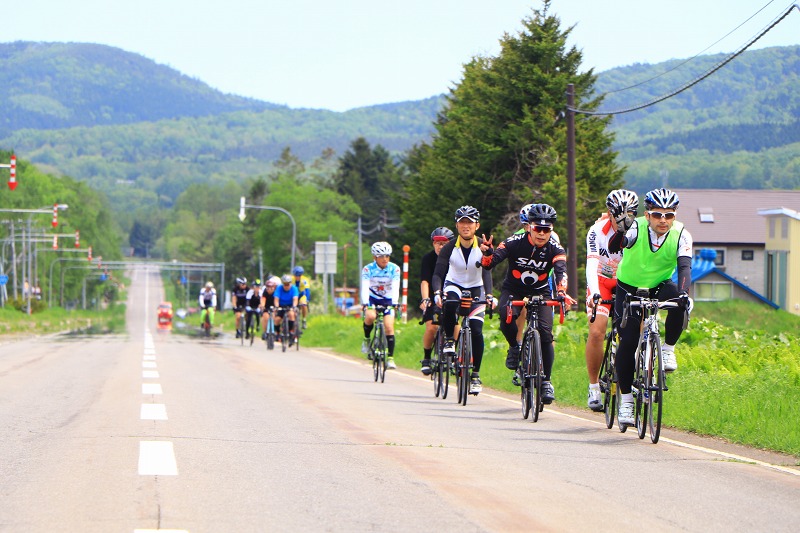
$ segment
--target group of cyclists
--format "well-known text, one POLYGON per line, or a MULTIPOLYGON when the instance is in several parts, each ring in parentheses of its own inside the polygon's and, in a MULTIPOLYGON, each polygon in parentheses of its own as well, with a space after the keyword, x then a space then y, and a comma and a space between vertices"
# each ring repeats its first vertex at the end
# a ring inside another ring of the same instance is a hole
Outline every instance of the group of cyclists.
MULTIPOLYGON (((251 325, 256 321, 262 332, 262 339, 266 339, 268 317, 273 316, 275 328, 279 328, 284 319, 288 320, 290 336, 289 345, 291 346, 296 335, 296 324, 299 312, 303 330, 307 327, 308 306, 310 299, 310 283, 302 266, 295 266, 291 275, 287 274, 280 276, 269 276, 263 284, 259 278, 254 279, 248 284, 247 277, 237 277, 231 292, 231 303, 235 316, 235 334, 237 339, 244 335, 246 339, 250 336, 251 325)), ((212 325, 217 301, 216 290, 212 281, 208 281, 201 290, 198 299, 199 306, 203 313, 209 313, 212 325)))
MULTIPOLYGON (((474 366, 470 378, 470 393, 477 394, 482 390, 480 370, 485 348, 482 329, 487 305, 499 308, 500 329, 508 344, 506 367, 516 372, 512 380, 519 387, 518 369, 521 342, 526 321, 526 308, 511 305, 511 301, 538 296, 557 299, 569 306, 578 303, 567 294, 568 282, 565 250, 554 230, 557 214, 553 207, 543 202, 524 205, 518 214, 522 228, 495 246, 493 236, 478 235, 481 214, 475 207, 467 205, 458 208, 454 213, 455 233, 445 226, 435 228, 431 234, 432 250, 421 258, 420 307, 424 321, 422 373, 430 376, 433 344, 438 326, 443 328, 445 340, 443 353, 455 353, 457 315, 463 291, 469 291, 475 299, 469 314, 474 366), (499 300, 495 299, 491 270, 505 261, 509 264, 500 289, 499 300)), ((691 310, 689 291, 691 280, 692 236, 675 217, 680 201, 676 192, 660 187, 646 193, 644 214, 639 217, 639 199, 633 191, 618 189, 607 194, 606 209, 588 231, 586 265, 586 313, 591 317, 596 306, 596 319, 590 322, 585 354, 589 385, 587 404, 594 412, 603 410, 598 378, 608 320, 612 313, 618 331, 616 366, 621 396, 619 422, 625 425, 634 425, 634 403, 631 389, 641 317, 631 311, 624 327, 619 324, 628 294, 635 294, 638 289, 647 289, 651 297, 661 300, 676 299, 683 304, 668 311, 662 348, 665 372, 678 370, 674 349, 684 327, 684 314, 691 310), (671 279, 677 269, 677 283, 671 279)), ((388 355, 387 368, 394 368, 394 316, 400 294, 400 267, 391 261, 392 246, 383 241, 372 244, 373 262, 362 268, 361 303, 364 309, 364 339, 361 351, 369 356, 369 338, 375 319, 375 305, 384 307, 388 355)), ((539 308, 537 326, 540 334, 545 379, 542 388, 542 402, 549 405, 556 398, 551 378, 555 356, 553 340, 553 312, 543 305, 539 308)))

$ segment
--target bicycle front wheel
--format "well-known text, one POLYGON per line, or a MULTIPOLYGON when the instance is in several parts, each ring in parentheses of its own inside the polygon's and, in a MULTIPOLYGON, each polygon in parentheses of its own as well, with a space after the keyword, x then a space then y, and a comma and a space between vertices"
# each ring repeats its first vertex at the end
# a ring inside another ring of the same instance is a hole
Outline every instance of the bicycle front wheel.
POLYGON ((614 364, 616 348, 616 344, 613 332, 609 332, 606 337, 604 356, 599 375, 599 382, 603 399, 603 403, 606 426, 609 430, 613 427, 616 407, 616 391, 617 385, 614 370, 614 364))
POLYGON ((528 419, 533 402, 531 382, 530 380, 533 373, 532 354, 530 339, 526 339, 521 351, 522 356, 520 365, 517 371, 519 375, 521 402, 521 406, 523 419, 528 419))
POLYGON ((532 409, 533 413, 532 422, 537 422, 538 418, 544 407, 542 395, 542 389, 544 378, 540 335, 538 330, 533 330, 533 334, 531 340, 532 349, 531 364, 532 362, 531 387, 533 391, 532 398, 533 398, 532 409))
POLYGON ((647 374, 649 343, 644 346, 640 346, 637 356, 636 370, 634 379, 635 397, 635 424, 639 438, 643 440, 646 434, 647 425, 646 421, 647 415, 647 404, 649 396, 648 386, 650 381, 647 374))
POLYGON ((649 393, 649 400, 645 407, 647 415, 648 426, 651 440, 654 444, 658 442, 660 434, 663 404, 664 380, 664 375, 663 364, 660 341, 656 336, 651 336, 649 353, 650 359, 648 375, 649 393))

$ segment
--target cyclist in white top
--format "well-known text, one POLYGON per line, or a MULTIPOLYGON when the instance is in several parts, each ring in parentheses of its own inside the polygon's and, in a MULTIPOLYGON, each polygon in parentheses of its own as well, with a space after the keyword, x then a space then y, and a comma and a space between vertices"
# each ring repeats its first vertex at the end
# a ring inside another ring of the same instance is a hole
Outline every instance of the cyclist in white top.
MULTIPOLYGON (((618 264, 622 257, 622 250, 612 253, 608 250, 608 242, 618 229, 625 231, 630 228, 638 213, 639 200, 636 194, 631 190, 620 189, 611 191, 607 196, 606 201, 607 209, 588 231, 587 240, 586 278, 587 282, 586 303, 588 317, 592 316, 595 299, 611 300, 617 283, 616 272, 618 264)), ((585 349, 585 355, 589 384, 587 405, 594 411, 603 411, 603 406, 599 384, 599 373, 603 357, 604 341, 611 305, 598 303, 595 320, 589 323, 589 332, 585 349)))
POLYGON ((362 269, 361 284, 361 302, 365 309, 363 326, 364 332, 364 339, 362 343, 362 353, 369 355, 369 337, 373 329, 377 314, 374 306, 378 305, 388 307, 384 312, 384 323, 387 345, 387 369, 396 369, 393 355, 395 346, 394 323, 394 310, 391 306, 399 304, 400 288, 400 267, 389 260, 393 249, 389 243, 380 241, 373 244, 370 250, 375 260, 362 269))
MULTIPOLYGON (((475 207, 466 205, 456 209, 455 218, 458 236, 443 247, 438 256, 431 285, 434 290, 434 300, 436 305, 442 307, 442 325, 446 339, 443 349, 443 353, 455 354, 454 334, 462 290, 469 290, 473 298, 477 297, 482 301, 493 302, 491 273, 479 266, 483 255, 479 246, 485 241, 475 235, 479 227, 480 213, 475 207)), ((470 394, 479 394, 482 390, 482 383, 479 376, 484 349, 484 342, 482 330, 486 304, 477 305, 473 304, 469 314, 473 353, 473 371, 471 375, 470 394)))

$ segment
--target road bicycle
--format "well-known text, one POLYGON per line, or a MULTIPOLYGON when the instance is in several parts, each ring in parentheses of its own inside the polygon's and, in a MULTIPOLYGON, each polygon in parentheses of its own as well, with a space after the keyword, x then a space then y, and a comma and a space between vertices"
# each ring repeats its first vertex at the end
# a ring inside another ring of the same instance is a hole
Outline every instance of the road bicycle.
MULTIPOLYGON (((605 337, 603 358, 600 369, 598 381, 603 399, 603 407, 606 425, 609 430, 613 427, 617 405, 619 404, 617 380, 615 366, 615 362, 618 333, 612 316, 611 323, 611 328, 607 333, 605 337)), ((599 295, 594 295, 592 313, 590 320, 592 323, 595 321, 598 304, 610 304, 613 306, 614 299, 605 300, 601 300, 599 295)), ((620 431, 624 433, 628 427, 624 425, 620 425, 620 431)))
POLYGON ((285 352, 290 345, 294 342, 293 334, 289 328, 289 314, 293 307, 289 306, 282 306, 278 308, 282 315, 281 322, 279 326, 279 337, 281 344, 282 352, 285 352))
MULTIPOLYGON (((632 387, 635 406, 635 425, 640 439, 644 439, 648 429, 652 443, 657 443, 660 435, 664 398, 664 393, 668 390, 662 356, 658 314, 661 309, 682 307, 681 298, 670 299, 663 301, 649 297, 649 288, 638 288, 635 294, 626 294, 620 328, 624 328, 631 308, 638 308, 642 314, 639 340, 637 345, 634 377, 632 387)), ((684 330, 689 317, 684 314, 684 330)))
POLYGON ((261 310, 258 308, 253 308, 247 305, 245 309, 246 313, 243 317, 246 325, 246 337, 249 339, 251 347, 253 345, 256 334, 260 329, 260 318, 261 310), (247 321, 249 318, 249 326, 247 321))
POLYGON ((397 306, 391 306, 375 305, 376 318, 369 344, 369 354, 373 364, 373 373, 374 381, 384 383, 387 366, 388 346, 385 330, 384 320, 385 312, 397 306))
POLYGON ((267 310, 267 321, 265 326, 265 330, 266 350, 273 350, 275 345, 276 336, 277 336, 275 329, 274 314, 273 310, 267 310))
POLYGON ((560 323, 563 323, 566 310, 563 298, 554 300, 541 296, 533 296, 511 301, 506 318, 506 323, 510 323, 514 319, 511 307, 525 307, 527 313, 525 330, 520 351, 521 355, 517 372, 518 379, 521 391, 521 406, 523 419, 527 419, 532 411, 531 421, 537 423, 539 415, 543 410, 544 406, 542 395, 545 378, 540 334, 538 330, 539 306, 560 307, 560 323))
MULTIPOLYGON (((457 387, 457 399, 458 403, 465 406, 468 401, 471 373, 473 366, 473 351, 471 335, 471 329, 469 325, 470 317, 479 314, 485 310, 487 304, 487 300, 480 300, 480 296, 472 297, 470 290, 462 290, 457 315, 462 317, 460 332, 458 338, 458 346, 454 364, 453 364, 457 387)), ((489 315, 491 319, 493 309, 489 308, 489 315)))
POLYGON ((210 315, 211 315, 210 308, 206 307, 202 310, 203 314, 203 321, 201 326, 203 330, 205 337, 209 337, 212 325, 210 315))
MULTIPOLYGON (((444 333, 442 327, 438 327, 434 338, 433 349, 431 356, 431 378, 433 382, 435 397, 440 397, 446 399, 449 387, 449 381, 452 365, 452 355, 443 353, 444 340, 444 333)), ((441 313, 440 308, 433 312, 433 324, 439 325, 441 313)))

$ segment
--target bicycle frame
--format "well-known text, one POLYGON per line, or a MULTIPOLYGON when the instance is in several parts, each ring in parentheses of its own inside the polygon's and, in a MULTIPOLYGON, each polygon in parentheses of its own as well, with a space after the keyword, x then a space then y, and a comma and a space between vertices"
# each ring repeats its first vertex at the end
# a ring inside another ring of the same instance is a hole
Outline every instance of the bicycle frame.
POLYGON ((635 404, 635 423, 639 438, 643 439, 649 427, 651 441, 656 444, 659 440, 663 407, 663 393, 668 390, 663 364, 659 326, 659 310, 667 308, 676 308, 681 305, 673 300, 660 301, 656 298, 649 298, 649 290, 640 288, 635 295, 627 294, 620 327, 624 328, 631 308, 639 308, 641 313, 640 334, 635 355, 635 370, 632 388, 635 404))
POLYGON ((376 305, 374 308, 376 312, 376 317, 371 340, 369 344, 369 350, 372 356, 374 381, 377 382, 379 379, 382 384, 385 380, 388 350, 384 321, 385 311, 391 307, 376 305))
MULTIPOLYGON (((457 383, 458 403, 465 406, 469 395, 470 378, 473 366, 473 357, 471 331, 469 324, 471 317, 485 311, 487 300, 482 300, 478 297, 473 298, 471 292, 462 289, 458 313, 462 318, 458 341, 459 347, 456 353, 456 360, 454 365, 457 383)), ((491 308, 489 312, 491 318, 491 308)))
MULTIPOLYGON (((524 307, 526 311, 526 326, 522 341, 520 362, 517 371, 520 377, 521 397, 521 406, 524 420, 528 418, 530 412, 533 411, 532 422, 537 422, 539 413, 543 411, 544 405, 542 398, 542 386, 544 379, 543 361, 540 334, 538 330, 538 306, 545 305, 553 307, 559 306, 560 312, 560 323, 564 323, 565 307, 563 300, 553 300, 540 296, 535 296, 513 301, 509 305, 516 307, 524 307)), ((509 306, 506 323, 510 322, 514 317, 509 306)))
MULTIPOLYGON (((614 319, 610 317, 610 323, 611 327, 605 336, 603 358, 599 372, 598 381, 603 399, 604 414, 607 428, 611 429, 613 425, 617 406, 620 402, 620 393, 617 384, 615 365, 616 350, 618 334, 614 319)), ((613 298, 608 300, 601 300, 599 295, 595 295, 590 322, 595 321, 598 304, 614 304, 613 298)), ((628 427, 624 425, 619 425, 620 432, 625 432, 628 427)))

